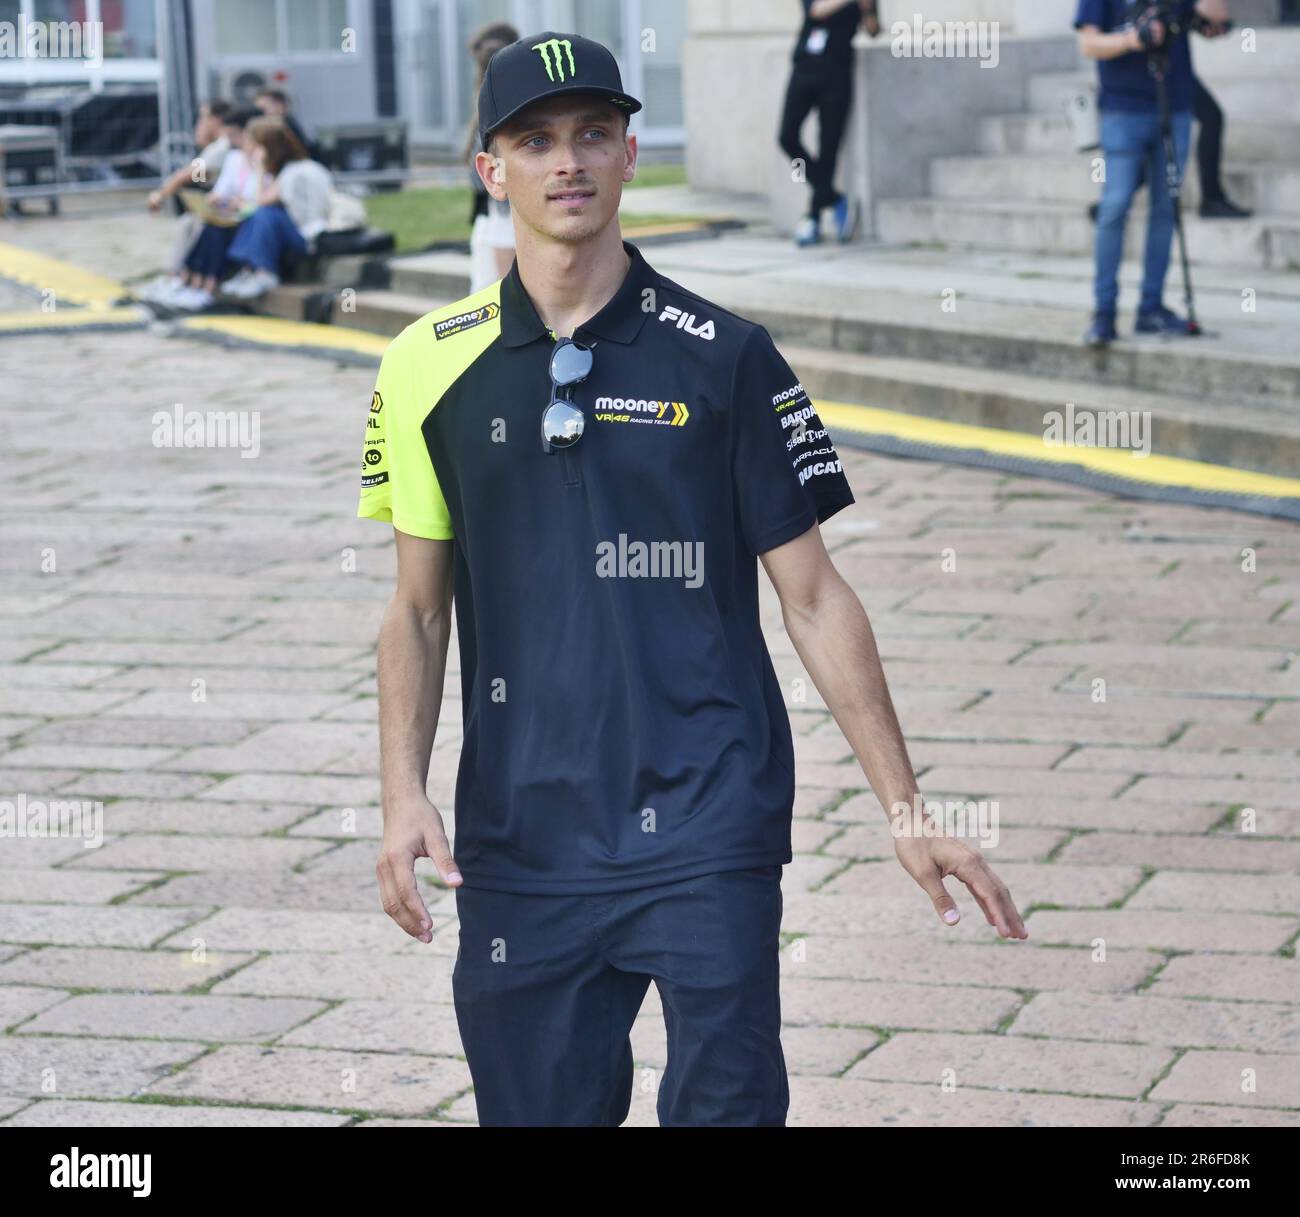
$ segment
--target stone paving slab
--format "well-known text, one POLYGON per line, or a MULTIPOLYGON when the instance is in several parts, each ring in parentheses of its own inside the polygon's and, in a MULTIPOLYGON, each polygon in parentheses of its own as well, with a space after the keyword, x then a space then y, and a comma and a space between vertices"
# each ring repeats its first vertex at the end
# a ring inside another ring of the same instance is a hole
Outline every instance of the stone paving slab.
POLYGON ((351 1122, 352 1116, 320 1112, 288 1111, 241 1105, 220 1106, 185 1103, 140 1102, 136 1103, 55 1101, 34 1102, 3 1121, 4 1127, 85 1128, 166 1127, 221 1128, 341 1127, 351 1122))
POLYGON ((15 955, 0 963, 0 985, 27 984, 108 991, 124 989, 139 992, 179 992, 206 986, 254 959, 254 955, 194 951, 190 949, 138 950, 127 948, 107 948, 46 946, 15 955))
POLYGON ((74 996, 28 1021, 18 1030, 22 1033, 80 1036, 123 1035, 126 1027, 133 1037, 152 1039, 183 1039, 210 1042, 261 1042, 275 1039, 327 1008, 324 1002, 299 1000, 244 998, 201 995, 86 994, 74 996))
POLYGON ((221 1048, 180 1073, 156 1083, 149 1092, 157 1095, 337 1111, 368 1112, 407 1116, 430 1114, 471 1087, 467 1065, 456 1059, 383 1052, 335 1051, 300 1048, 269 1048, 235 1045, 221 1048))
MULTIPOLYGON (((23 492, 0 487, 0 796, 102 798, 107 842, 96 851, 68 839, 0 839, 0 1070, 0 1122, 99 1124, 466 1126, 477 1120, 449 985, 458 938, 454 895, 418 868, 436 930, 429 947, 409 939, 381 912, 374 872, 379 832, 373 641, 393 577, 391 538, 355 518, 354 454, 374 372, 291 355, 252 357, 144 332, 20 339, 11 379, 21 399, 45 403, 43 449, 26 452, 23 492), (262 455, 154 448, 147 437, 154 409, 213 402, 262 411, 262 455), (70 478, 57 450, 74 443, 85 456, 84 476, 70 478), (97 379, 96 412, 78 408, 90 368, 97 379), (57 576, 36 569, 43 547, 58 553, 57 576)), ((783 875, 782 1007, 793 1125, 1300 1125, 1297 959, 1300 738, 1300 529, 1274 519, 1111 497, 1041 480, 843 451, 858 502, 822 529, 841 571, 867 603, 922 787, 930 797, 997 800, 1001 841, 985 852, 1027 915, 1028 942, 1002 943, 953 880, 963 920, 947 928, 895 862, 886 822, 850 749, 805 675, 765 580, 760 611, 797 740, 796 856, 783 875), (1257 553, 1257 575, 1239 569, 1244 547, 1257 553), (1254 832, 1242 831, 1241 805, 1255 808, 1254 832)), ((631 1033, 637 1068, 630 1125, 652 1125, 667 1045, 653 986, 631 1033)), ((451 827, 461 714, 455 635, 430 785, 451 827)))

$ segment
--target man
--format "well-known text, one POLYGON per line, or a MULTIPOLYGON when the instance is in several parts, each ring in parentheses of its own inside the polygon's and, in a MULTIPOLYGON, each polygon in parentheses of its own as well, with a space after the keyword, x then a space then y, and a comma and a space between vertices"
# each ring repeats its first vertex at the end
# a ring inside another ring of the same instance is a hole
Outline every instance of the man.
POLYGON ((306 151, 312 160, 320 160, 318 147, 309 137, 295 116, 291 113, 288 95, 279 88, 267 86, 259 90, 255 97, 255 106, 264 115, 281 120, 290 129, 306 151))
MULTIPOLYGON (((627 94, 609 50, 575 34, 544 32, 496 52, 481 88, 479 175, 494 198, 511 200, 518 254, 507 277, 410 325, 386 350, 367 418, 359 515, 394 524, 398 582, 379 637, 379 701, 384 834, 377 870, 383 907, 410 936, 431 942, 431 919, 415 883, 414 860, 427 856, 455 892, 460 936, 452 992, 482 1125, 619 1125, 628 1114, 634 1066, 628 1034, 652 979, 660 989, 670 1054, 657 1099, 661 1125, 783 1125, 789 1100, 779 1021, 780 866, 789 860, 795 765, 788 716, 759 625, 757 564, 761 554, 797 651, 886 805, 911 800, 916 786, 864 611, 827 557, 817 524, 854 501, 829 436, 767 332, 658 275, 619 233, 618 204, 638 158, 626 121, 642 104, 627 94), (442 694, 453 594, 459 639, 464 733, 456 791, 456 859, 425 786, 442 694)), ((1004 937, 1028 936, 1006 889, 963 842, 917 835, 896 837, 896 854, 950 923, 957 911, 940 880, 956 873, 1004 937)))
POLYGON ((860 22, 873 37, 880 32, 874 0, 802 0, 805 17, 792 58, 793 66, 785 96, 778 143, 789 159, 803 163, 811 192, 810 211, 796 227, 795 241, 802 248, 821 241, 821 212, 833 207, 837 238, 842 243, 852 239, 860 218, 860 204, 835 190, 834 179, 840 147, 847 124, 853 89, 853 38, 860 22), (804 149, 800 130, 810 111, 818 111, 819 153, 815 159, 804 149))
POLYGON ((1163 305, 1163 294, 1175 224, 1173 201, 1168 188, 1156 84, 1148 64, 1152 53, 1168 52, 1167 83, 1176 161, 1181 176, 1189 149, 1193 104, 1193 76, 1187 27, 1197 15, 1211 23, 1210 33, 1229 18, 1225 0, 1172 0, 1182 31, 1175 37, 1155 15, 1155 6, 1123 0, 1079 0, 1075 23, 1082 55, 1099 61, 1101 136, 1105 168, 1105 185, 1097 216, 1094 280, 1094 316, 1083 342, 1094 348, 1104 347, 1117 338, 1118 269, 1122 260, 1124 232, 1132 200, 1145 175, 1150 191, 1142 289, 1135 327, 1137 333, 1187 334, 1187 321, 1163 305))
MULTIPOLYGON (((147 204, 151 212, 158 212, 166 199, 177 195, 181 189, 190 188, 209 189, 219 173, 230 146, 223 126, 224 120, 233 108, 226 100, 215 99, 201 104, 195 124, 194 135, 196 155, 194 159, 172 173, 160 187, 149 194, 147 204)), ((180 215, 190 214, 182 210, 180 215)))

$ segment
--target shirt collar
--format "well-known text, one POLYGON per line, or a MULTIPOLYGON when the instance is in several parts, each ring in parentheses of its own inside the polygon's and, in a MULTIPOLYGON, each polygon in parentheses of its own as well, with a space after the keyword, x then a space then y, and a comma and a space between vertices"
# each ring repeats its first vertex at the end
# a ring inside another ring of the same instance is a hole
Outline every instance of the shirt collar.
MULTIPOLYGON (((631 259, 631 265, 617 292, 595 316, 577 328, 575 335, 580 341, 593 336, 627 345, 635 340, 647 315, 643 305, 643 292, 654 287, 655 274, 636 246, 624 240, 623 247, 631 259)), ((540 318, 522 283, 516 259, 501 286, 501 341, 506 348, 522 346, 548 335, 550 331, 540 318)))

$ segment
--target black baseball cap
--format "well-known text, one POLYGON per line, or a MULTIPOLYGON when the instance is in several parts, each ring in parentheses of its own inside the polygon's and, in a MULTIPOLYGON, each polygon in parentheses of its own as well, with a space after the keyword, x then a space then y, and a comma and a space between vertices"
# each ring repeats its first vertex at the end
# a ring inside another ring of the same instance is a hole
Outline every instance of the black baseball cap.
POLYGON ((485 150, 493 133, 527 106, 547 97, 588 94, 603 98, 628 115, 641 111, 642 103, 623 90, 620 72, 613 54, 604 45, 579 35, 546 31, 505 46, 490 59, 478 100, 478 116, 481 145, 485 150))

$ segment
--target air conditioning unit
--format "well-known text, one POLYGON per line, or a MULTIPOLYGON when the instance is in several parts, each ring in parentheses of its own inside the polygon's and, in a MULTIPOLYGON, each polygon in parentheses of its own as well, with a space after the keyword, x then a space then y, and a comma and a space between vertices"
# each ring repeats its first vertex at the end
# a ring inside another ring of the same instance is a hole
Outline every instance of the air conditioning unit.
POLYGON ((213 69, 211 73, 211 97, 227 100, 238 106, 243 105, 251 106, 258 91, 270 83, 267 75, 264 71, 250 67, 224 67, 219 69, 213 69))

